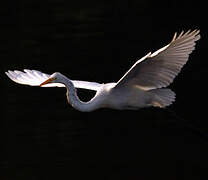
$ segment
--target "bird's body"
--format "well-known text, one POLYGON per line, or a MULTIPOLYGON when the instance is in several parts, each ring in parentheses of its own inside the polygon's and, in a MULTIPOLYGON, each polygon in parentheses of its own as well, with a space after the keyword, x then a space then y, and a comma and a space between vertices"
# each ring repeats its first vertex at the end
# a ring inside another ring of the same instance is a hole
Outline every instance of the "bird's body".
POLYGON ((121 110, 124 109, 137 109, 148 106, 147 101, 148 96, 149 98, 149 92, 142 90, 139 89, 135 87, 134 89, 124 89, 118 90, 114 88, 116 84, 117 83, 110 83, 102 84, 102 85, 95 95, 90 101, 86 102, 81 101, 77 95, 76 90, 71 80, 59 73, 54 73, 54 76, 60 76, 61 78, 60 82, 64 84, 66 86, 67 90, 66 94, 68 102, 76 109, 80 111, 86 112, 95 110, 99 108, 109 108, 121 110))
POLYGON ((98 96, 100 93, 102 97, 102 94, 105 98, 106 103, 105 101, 104 107, 110 107, 110 108, 122 110, 123 109, 138 109, 143 107, 148 106, 145 102, 146 102, 146 94, 149 94, 145 91, 137 88, 123 89, 121 89, 119 90, 115 88, 116 83, 108 83, 110 84, 105 84, 100 91, 101 93, 98 92, 98 96), (135 98, 132 98, 133 97, 135 98))
POLYGON ((183 32, 177 37, 175 33, 172 41, 164 47, 153 53, 149 53, 135 63, 117 83, 110 83, 102 84, 94 82, 90 82, 73 80, 68 79, 68 78, 60 73, 55 73, 50 75, 34 70, 23 70, 26 72, 16 71, 10 71, 6 72, 9 78, 14 81, 21 84, 25 84, 33 86, 58 87, 67 87, 67 100, 74 108, 80 111, 87 112, 95 110, 99 108, 109 108, 121 110, 126 109, 133 109, 135 110, 140 108, 152 106, 161 107, 165 107, 173 103, 175 99, 175 93, 166 87, 172 82, 183 66, 187 61, 190 53, 194 50, 196 41, 200 39, 199 31, 195 30, 184 33, 183 32), (82 88, 96 91, 95 96, 88 102, 82 102, 77 95, 76 88, 82 88))

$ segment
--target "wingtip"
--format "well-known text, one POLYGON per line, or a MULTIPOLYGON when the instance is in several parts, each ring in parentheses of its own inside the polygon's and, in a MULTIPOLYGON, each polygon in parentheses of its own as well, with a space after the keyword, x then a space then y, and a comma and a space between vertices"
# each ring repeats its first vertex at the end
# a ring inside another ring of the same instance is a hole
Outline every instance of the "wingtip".
POLYGON ((8 76, 6 77, 9 77, 12 81, 13 79, 13 77, 11 72, 13 72, 9 70, 4 73, 8 76))
POLYGON ((177 32, 175 32, 171 42, 175 41, 175 40, 177 36, 177 32))
POLYGON ((196 41, 200 39, 201 37, 200 33, 200 29, 197 29, 193 30, 191 33, 190 31, 191 36, 194 36, 195 40, 196 41))
POLYGON ((201 38, 200 33, 200 29, 196 29, 192 30, 190 29, 186 31, 181 31, 181 32, 178 36, 176 31, 172 39, 171 43, 172 43, 176 40, 183 38, 183 37, 187 37, 187 36, 191 37, 191 36, 195 38, 195 41, 199 40, 201 38))
POLYGON ((8 76, 9 76, 7 71, 4 73, 8 76))
POLYGON ((10 70, 6 71, 5 73, 9 78, 12 74, 12 71, 10 70))

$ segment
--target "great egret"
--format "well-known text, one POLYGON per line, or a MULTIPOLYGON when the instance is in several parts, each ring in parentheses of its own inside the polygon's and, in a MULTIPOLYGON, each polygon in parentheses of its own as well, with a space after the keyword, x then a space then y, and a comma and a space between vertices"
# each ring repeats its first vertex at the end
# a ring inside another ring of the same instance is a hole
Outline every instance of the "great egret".
POLYGON ((122 110, 125 109, 134 109, 134 110, 145 107, 154 106, 163 108, 173 103, 175 99, 175 93, 169 89, 165 87, 172 83, 175 77, 180 71, 183 66, 187 61, 191 52, 195 49, 195 42, 200 39, 199 30, 190 31, 190 30, 185 33, 183 31, 177 36, 176 32, 171 42, 167 45, 153 53, 149 53, 134 64, 117 83, 111 83, 101 84, 94 82, 78 81, 70 80, 65 76, 58 72, 49 75, 35 70, 24 70, 24 72, 15 70, 6 72, 7 76, 16 83, 34 86, 53 87, 66 87, 68 93, 66 93, 68 102, 77 110, 87 112, 95 110, 99 108, 110 108, 122 110), (97 91, 94 97, 88 102, 82 102, 77 95, 76 88, 82 88, 97 91))

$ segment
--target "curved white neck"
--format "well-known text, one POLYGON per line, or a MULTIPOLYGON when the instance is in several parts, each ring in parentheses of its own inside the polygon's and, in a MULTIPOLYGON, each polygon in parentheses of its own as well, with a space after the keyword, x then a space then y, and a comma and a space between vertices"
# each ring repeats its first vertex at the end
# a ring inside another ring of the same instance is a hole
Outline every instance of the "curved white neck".
POLYGON ((66 86, 67 90, 67 94, 66 92, 67 99, 69 103, 70 104, 76 109, 83 112, 89 112, 99 108, 101 104, 101 103, 100 99, 97 99, 96 96, 91 99, 90 101, 86 102, 81 101, 77 95, 76 89, 73 84, 71 80, 70 80, 64 76, 63 77, 63 81, 62 83, 66 86))

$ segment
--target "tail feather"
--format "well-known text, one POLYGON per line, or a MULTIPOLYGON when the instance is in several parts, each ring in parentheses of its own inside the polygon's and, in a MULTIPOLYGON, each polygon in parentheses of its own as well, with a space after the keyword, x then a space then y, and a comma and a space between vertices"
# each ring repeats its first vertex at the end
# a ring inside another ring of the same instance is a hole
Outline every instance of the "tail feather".
POLYGON ((163 88, 159 89, 154 89, 149 91, 150 94, 151 92, 151 102, 152 106, 159 107, 163 108, 172 104, 175 100, 175 93, 171 90, 167 88, 163 88))

